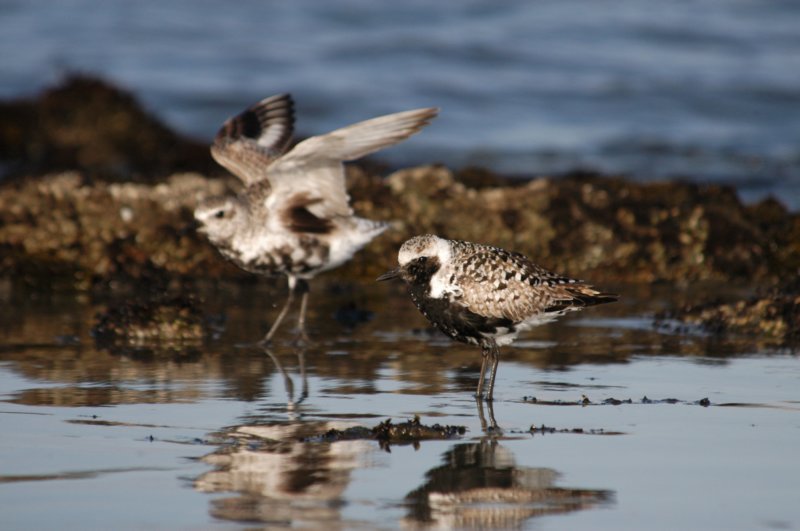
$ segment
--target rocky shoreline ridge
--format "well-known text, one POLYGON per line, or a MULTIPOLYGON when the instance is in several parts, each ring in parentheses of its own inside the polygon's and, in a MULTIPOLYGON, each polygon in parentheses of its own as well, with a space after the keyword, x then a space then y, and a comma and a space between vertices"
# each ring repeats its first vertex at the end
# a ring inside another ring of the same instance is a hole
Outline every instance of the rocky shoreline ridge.
MULTIPOLYGON (((800 295, 795 279, 800 271, 800 216, 771 198, 752 205, 742 204, 733 188, 675 181, 636 183, 617 176, 579 173, 553 178, 511 179, 477 167, 457 171, 435 164, 384 172, 378 164, 368 162, 348 166, 349 188, 355 211, 364 218, 392 220, 392 228, 359 253, 352 262, 326 275, 370 281, 394 262, 398 246, 411 235, 429 232, 450 237, 488 243, 525 253, 546 267, 598 283, 674 283, 685 286, 695 282, 716 281, 760 288, 794 300, 779 312, 788 323, 772 328, 789 338, 800 328, 800 295), (785 285, 795 287, 788 291, 775 288, 785 285)), ((0 160, 10 175, 0 182, 0 277, 40 287, 52 283, 86 289, 113 281, 148 279, 244 278, 250 276, 227 263, 194 227, 192 210, 206 196, 234 193, 239 184, 210 162, 207 147, 179 136, 143 111, 133 96, 102 81, 77 76, 31 100, 0 103, 0 160)), ((716 331, 730 312, 711 312, 716 331)))

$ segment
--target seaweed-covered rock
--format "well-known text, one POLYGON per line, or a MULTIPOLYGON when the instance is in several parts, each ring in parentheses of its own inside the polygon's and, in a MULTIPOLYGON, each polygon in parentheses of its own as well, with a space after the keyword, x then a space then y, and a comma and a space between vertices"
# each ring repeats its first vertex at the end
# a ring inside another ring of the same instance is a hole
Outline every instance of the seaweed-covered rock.
POLYGON ((676 182, 637 184, 620 178, 578 173, 561 179, 541 178, 510 184, 500 179, 495 187, 482 182, 478 189, 466 185, 451 171, 438 165, 397 171, 386 179, 392 194, 375 216, 397 220, 400 229, 389 233, 365 250, 369 254, 383 254, 397 247, 410 234, 432 232, 449 237, 490 243, 525 253, 548 267, 593 279, 653 282, 658 280, 677 281, 748 279, 762 281, 796 273, 800 264, 800 218, 771 199, 749 208, 741 203, 732 188, 676 182))
MULTIPOLYGON (((742 205, 731 189, 680 183, 634 184, 618 178, 582 175, 558 179, 539 178, 520 184, 472 188, 460 182, 452 171, 438 165, 400 170, 384 180, 355 167, 350 172, 355 211, 368 218, 393 220, 394 228, 370 244, 352 262, 332 273, 353 278, 371 279, 394 263, 398 246, 411 235, 430 232, 449 237, 489 243, 527 254, 547 267, 595 281, 686 282, 706 280, 755 282, 764 286, 800 271, 800 218, 771 199, 750 207, 742 205)), ((79 283, 123 276, 138 279, 152 270, 168 276, 221 277, 249 276, 223 260, 195 229, 191 211, 203 197, 233 192, 224 181, 193 174, 174 175, 160 185, 90 182, 81 174, 69 173, 10 183, 0 187, 0 274, 35 278, 68 273, 79 283)))
POLYGON ((389 419, 376 426, 372 429, 373 436, 378 440, 387 443, 418 442, 416 441, 435 439, 448 439, 459 436, 464 434, 467 429, 463 426, 458 426, 434 424, 430 426, 422 424, 418 415, 411 420, 396 424, 389 419))
POLYGON ((149 276, 220 275, 227 269, 231 275, 239 271, 217 258, 215 250, 194 232, 191 210, 206 195, 223 193, 228 189, 222 181, 210 180, 191 174, 176 175, 157 185, 122 183, 89 182, 84 176, 75 172, 9 183, 0 188, 0 274, 21 278, 34 285, 57 282, 63 277, 79 286, 87 286, 99 280, 138 279, 149 276))
POLYGON ((466 431, 465 426, 439 425, 441 424, 427 425, 423 424, 417 415, 411 420, 395 424, 390 418, 371 428, 359 426, 352 427, 341 430, 333 428, 322 434, 308 439, 308 441, 332 442, 341 440, 374 439, 380 442, 382 447, 388 448, 390 444, 399 444, 418 443, 424 440, 433 440, 450 439, 463 435, 466 431))
MULTIPOLYGON (((767 285, 800 272, 800 215, 789 212, 777 201, 769 199, 752 206, 743 205, 732 188, 675 182, 635 183, 622 178, 583 173, 556 178, 511 179, 476 167, 454 172, 443 166, 425 166, 403 169, 383 178, 377 164, 362 163, 348 167, 348 181, 355 211, 364 218, 393 220, 393 227, 332 274, 370 281, 395 262, 398 246, 412 235, 429 232, 496 245, 522 252, 548 268, 596 282, 625 281, 686 283, 703 280, 738 281, 767 285)), ((0 185, 0 276, 22 277, 32 284, 62 280, 84 286, 116 279, 141 279, 147 277, 250 277, 227 262, 193 228, 192 210, 204 196, 232 193, 233 187, 209 175, 222 170, 211 163, 207 147, 179 137, 144 112, 132 96, 100 81, 75 77, 35 101, 4 103, 0 115, 0 158, 18 170, 32 174, 0 185), (146 183, 107 182, 132 177, 146 183), (64 173, 38 173, 59 168, 74 169, 64 173), (203 173, 171 173, 189 168, 203 173)))
POLYGON ((663 328, 674 328, 673 323, 677 322, 692 327, 698 327, 705 332, 716 335, 735 334, 756 337, 770 343, 788 346, 797 346, 800 342, 800 282, 796 281, 775 289, 765 295, 759 295, 743 300, 731 302, 722 302, 716 301, 693 305, 665 312, 657 316, 656 326, 663 328))
POLYGON ((110 307, 104 312, 96 316, 96 323, 92 330, 92 334, 100 345, 116 349, 180 349, 200 346, 206 334, 202 310, 193 298, 182 297, 162 298, 147 302, 131 301, 115 306, 110 307))

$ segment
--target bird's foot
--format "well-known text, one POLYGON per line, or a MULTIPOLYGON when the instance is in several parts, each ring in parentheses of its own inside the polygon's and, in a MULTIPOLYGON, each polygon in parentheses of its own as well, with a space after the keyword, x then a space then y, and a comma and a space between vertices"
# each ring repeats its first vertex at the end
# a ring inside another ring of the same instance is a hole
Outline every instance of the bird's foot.
MULTIPOLYGON (((311 343, 310 338, 304 330, 297 330, 289 345, 296 347, 308 347, 311 343)), ((266 349, 274 345, 272 337, 267 336, 255 343, 255 346, 266 349)))
POLYGON ((488 435, 493 436, 498 436, 503 435, 503 431, 496 423, 492 423, 494 424, 489 425, 484 428, 484 432, 488 435))
POLYGON ((490 398, 486 403, 483 397, 476 397, 477 409, 482 430, 487 436, 494 436, 501 435, 502 431, 495 419, 493 408, 493 403, 490 398), (485 405, 488 410, 488 415, 489 421, 487 424, 484 407, 485 405))
POLYGON ((304 328, 300 328, 295 331, 294 337, 292 341, 292 345, 299 348, 306 347, 310 346, 311 340, 308 335, 304 328))
POLYGON ((256 343, 256 346, 265 349, 269 348, 272 344, 272 338, 267 336, 266 336, 256 343))
POLYGON ((474 397, 478 400, 481 401, 492 402, 493 400, 493 396, 488 394, 480 393, 475 393, 474 397))

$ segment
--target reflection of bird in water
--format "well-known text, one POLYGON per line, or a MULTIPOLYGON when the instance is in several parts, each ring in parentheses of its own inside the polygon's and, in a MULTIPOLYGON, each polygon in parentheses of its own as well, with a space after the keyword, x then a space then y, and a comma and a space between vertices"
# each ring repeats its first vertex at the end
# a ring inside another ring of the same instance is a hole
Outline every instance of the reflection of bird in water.
POLYGON ((308 387, 308 382, 305 364, 305 348, 299 348, 297 352, 298 363, 302 387, 299 398, 295 401, 294 390, 294 383, 292 379, 286 371, 276 355, 268 348, 264 347, 263 350, 272 361, 283 377, 287 395, 287 409, 291 412, 308 397, 309 392, 308 387))
POLYGON ((491 438, 476 443, 458 444, 444 454, 441 465, 428 471, 423 485, 406 495, 409 513, 404 522, 406 528, 413 528, 423 523, 425 528, 468 529, 479 528, 484 529, 517 528, 528 518, 550 514, 564 513, 593 507, 612 500, 612 491, 556 487, 557 471, 547 468, 518 466, 510 449, 491 438))
POLYGON ((499 346, 510 344, 522 331, 552 320, 568 312, 582 309, 588 306, 615 301, 619 296, 600 292, 583 282, 552 273, 535 264, 523 255, 491 246, 456 240, 448 240, 432 235, 422 235, 410 239, 401 246, 398 256, 399 267, 382 275, 378 280, 401 279, 407 284, 413 302, 426 317, 444 333, 456 340, 481 346, 483 358, 477 392, 478 397, 482 397, 487 361, 491 358, 491 374, 486 398, 491 401, 499 356, 499 346))
POLYGON ((198 491, 234 494, 212 500, 212 514, 217 518, 248 523, 261 522, 269 526, 303 528, 349 529, 353 527, 342 515, 345 493, 350 484, 352 471, 369 464, 376 447, 372 441, 352 440, 327 443, 307 442, 306 439, 331 430, 351 428, 353 423, 309 421, 269 425, 262 424, 237 426, 227 430, 224 434, 229 442, 202 459, 215 468, 196 479, 194 486, 198 491))
POLYGON ((476 397, 476 403, 482 430, 487 434, 491 432, 499 429, 499 428, 495 419, 493 408, 493 401, 488 401, 489 423, 488 425, 484 413, 483 401, 480 397, 476 397))
POLYGON ((392 114, 357 123, 320 136, 310 137, 288 150, 292 138, 294 117, 293 100, 285 94, 265 99, 225 122, 215 138, 211 151, 215 159, 240 179, 247 188, 237 197, 210 198, 196 208, 195 217, 210 240, 223 255, 247 271, 270 276, 281 275, 288 276, 289 294, 286 303, 263 340, 270 342, 297 294, 303 294, 297 328, 303 339, 308 290, 307 281, 320 272, 340 266, 385 229, 387 224, 355 217, 346 191, 343 161, 354 160, 404 140, 424 127, 437 113, 436 109, 426 108, 392 114))

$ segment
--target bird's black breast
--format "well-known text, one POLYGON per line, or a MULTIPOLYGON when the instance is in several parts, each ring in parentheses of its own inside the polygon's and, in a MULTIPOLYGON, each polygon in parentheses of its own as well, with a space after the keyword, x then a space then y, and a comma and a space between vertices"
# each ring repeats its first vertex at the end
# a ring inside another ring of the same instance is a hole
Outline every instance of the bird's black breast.
POLYGON ((500 333, 514 330, 514 322, 508 319, 483 316, 469 310, 457 301, 446 298, 433 298, 429 296, 429 286, 412 285, 409 288, 412 300, 424 316, 440 330, 451 338, 461 342, 473 344, 479 344, 487 337, 491 337, 500 333))

